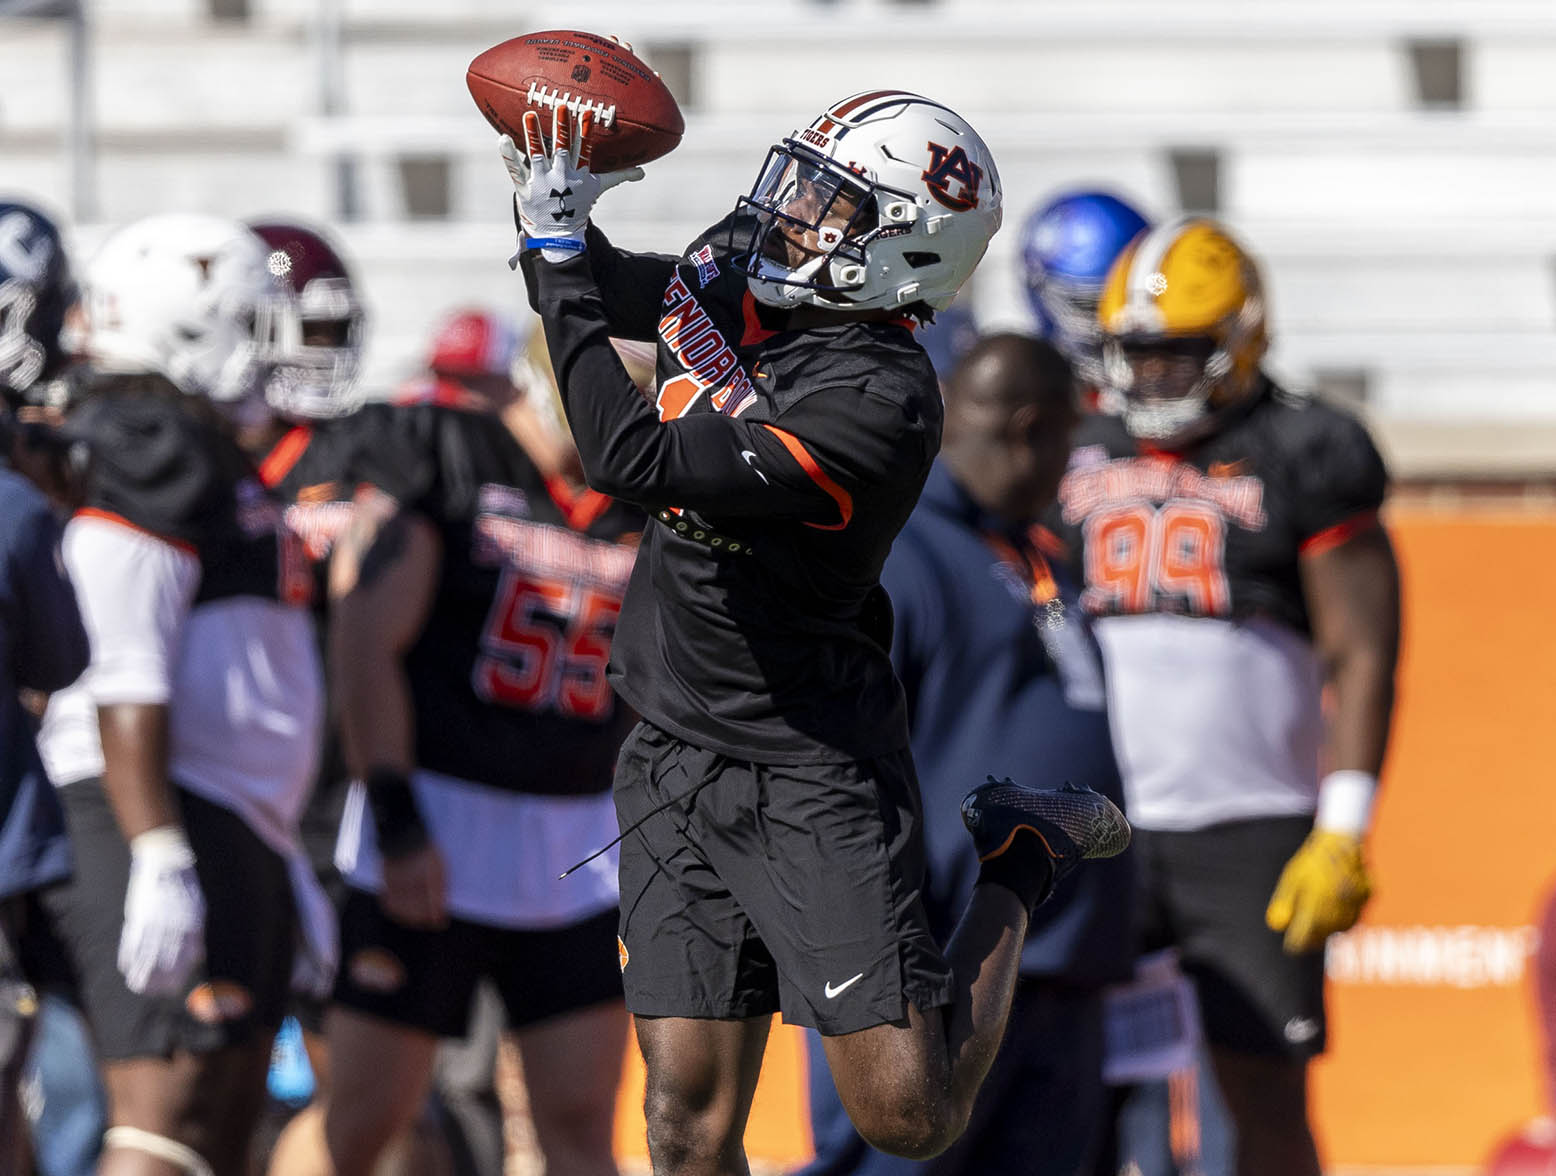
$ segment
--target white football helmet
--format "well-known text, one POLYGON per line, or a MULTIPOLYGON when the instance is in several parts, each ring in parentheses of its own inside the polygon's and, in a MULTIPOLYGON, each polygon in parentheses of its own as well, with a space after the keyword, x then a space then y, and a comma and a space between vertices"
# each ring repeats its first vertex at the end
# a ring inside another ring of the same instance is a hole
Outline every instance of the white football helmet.
POLYGON ((974 129, 946 106, 907 92, 884 90, 858 94, 834 104, 814 122, 772 148, 750 195, 741 199, 736 211, 753 211, 755 223, 742 258, 754 297, 771 306, 792 306, 805 303, 841 310, 905 307, 920 302, 938 310, 947 306, 981 259, 1002 218, 1002 188, 992 154, 974 129))
POLYGON ((137 221, 108 237, 88 266, 82 286, 86 317, 85 355, 93 369, 107 373, 160 373, 187 395, 200 395, 222 404, 235 404, 261 394, 264 370, 256 344, 256 323, 261 303, 283 295, 265 264, 269 250, 259 238, 237 221, 199 214, 165 214, 137 221))

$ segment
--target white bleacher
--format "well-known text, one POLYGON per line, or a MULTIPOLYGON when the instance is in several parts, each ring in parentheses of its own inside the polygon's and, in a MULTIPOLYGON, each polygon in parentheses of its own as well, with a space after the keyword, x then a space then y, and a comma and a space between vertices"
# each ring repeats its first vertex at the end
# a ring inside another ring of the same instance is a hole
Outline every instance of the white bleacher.
MULTIPOLYGON (((1503 427, 1556 426, 1556 3, 1546 0, 989 0, 605 0, 588 8, 587 24, 625 36, 687 91, 688 136, 641 184, 606 197, 598 219, 628 247, 676 248, 725 210, 754 173, 766 144, 812 116, 819 101, 882 84, 948 96, 993 145, 1007 190, 1007 219, 971 296, 989 326, 1025 324, 1015 253, 1021 216, 1057 185, 1110 183, 1162 216, 1176 210, 1173 151, 1211 151, 1218 158, 1221 214, 1263 258, 1272 291, 1277 368, 1299 382, 1330 372, 1363 374, 1384 435, 1503 427), (1462 45, 1463 109, 1419 110, 1409 46, 1420 41, 1462 45)), ((247 23, 212 22, 207 0, 91 0, 102 218, 116 222, 175 206, 242 215, 283 210, 330 220, 335 212, 335 158, 355 159, 360 223, 343 228, 379 315, 369 370, 379 382, 399 377, 420 351, 429 319, 459 301, 517 302, 517 286, 501 260, 510 240, 506 178, 464 87, 464 66, 480 49, 526 28, 571 27, 581 19, 572 5, 488 0, 333 0, 344 16, 343 116, 321 119, 315 28, 325 0, 250 0, 247 23), (409 221, 398 161, 410 157, 447 161, 449 216, 442 222, 409 221)), ((60 205, 69 187, 61 145, 69 103, 63 30, 47 23, 0 22, 0 189, 33 191, 60 205)), ((1555 447, 1522 452, 1520 471, 1556 457, 1555 447)), ((1421 469, 1457 467, 1435 448, 1421 469)), ((1499 471, 1490 449, 1468 466, 1499 471)))

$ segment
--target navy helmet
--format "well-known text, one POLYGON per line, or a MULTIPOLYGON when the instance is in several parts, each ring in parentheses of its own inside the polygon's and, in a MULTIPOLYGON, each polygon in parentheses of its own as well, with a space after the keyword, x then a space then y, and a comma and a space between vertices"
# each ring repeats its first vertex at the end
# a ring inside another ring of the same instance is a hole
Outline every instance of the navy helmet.
POLYGON ((1034 210, 1022 226, 1021 249, 1027 294, 1040 332, 1070 360, 1080 380, 1098 387, 1102 383, 1100 330, 1096 311, 1107 274, 1114 260, 1149 223, 1139 210, 1117 196, 1098 190, 1072 190, 1056 196, 1034 210))
POLYGON ((67 358, 60 342, 67 311, 77 295, 60 232, 51 219, 35 207, 19 201, 0 199, 0 390, 10 399, 21 398, 62 372, 67 358))

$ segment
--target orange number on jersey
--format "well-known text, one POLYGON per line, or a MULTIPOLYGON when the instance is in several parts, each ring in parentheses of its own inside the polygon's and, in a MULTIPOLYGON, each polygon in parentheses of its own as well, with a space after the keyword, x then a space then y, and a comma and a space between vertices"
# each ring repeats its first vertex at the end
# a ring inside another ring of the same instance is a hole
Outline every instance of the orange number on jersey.
POLYGON ((703 384, 690 375, 678 375, 664 382, 658 389, 655 404, 661 422, 678 418, 684 415, 703 389, 703 384))
POLYGON ((1162 594, 1183 596, 1192 615, 1223 616, 1230 612, 1230 593, 1224 568, 1225 520, 1215 508, 1193 502, 1173 502, 1164 506, 1158 514, 1157 557, 1153 566, 1154 587, 1162 594))
POLYGON ((474 665, 473 684, 478 696, 491 703, 530 710, 551 709, 570 717, 597 720, 607 716, 613 700, 605 672, 620 601, 596 590, 561 583, 536 581, 511 570, 504 573, 481 637, 481 652, 474 665))
POLYGON ((1149 599, 1148 559, 1156 513, 1148 505, 1138 504, 1088 518, 1085 529, 1085 554, 1088 603, 1092 598, 1105 603, 1104 611, 1145 612, 1149 599))
POLYGON ((1095 514, 1085 522, 1086 607, 1096 613, 1141 613, 1160 609, 1163 597, 1181 598, 1192 615, 1223 616, 1230 611, 1230 593, 1224 567, 1226 522, 1214 508, 1196 502, 1174 501, 1157 508, 1138 503, 1095 514))
POLYGON ((560 709, 565 713, 587 718, 603 718, 609 711, 613 695, 605 674, 612 640, 621 606, 620 600, 598 592, 587 591, 577 617, 568 654, 563 663, 559 699, 560 709))

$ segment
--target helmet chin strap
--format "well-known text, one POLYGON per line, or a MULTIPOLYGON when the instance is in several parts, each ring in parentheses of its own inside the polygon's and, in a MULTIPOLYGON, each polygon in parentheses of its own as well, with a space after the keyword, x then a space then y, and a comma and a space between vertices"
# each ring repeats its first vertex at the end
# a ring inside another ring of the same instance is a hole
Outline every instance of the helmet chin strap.
POLYGON ((748 278, 748 285, 754 297, 764 304, 780 308, 791 308, 809 300, 814 291, 796 283, 810 281, 830 259, 830 255, 823 254, 811 259, 798 268, 791 270, 764 259, 760 262, 757 274, 748 278))

